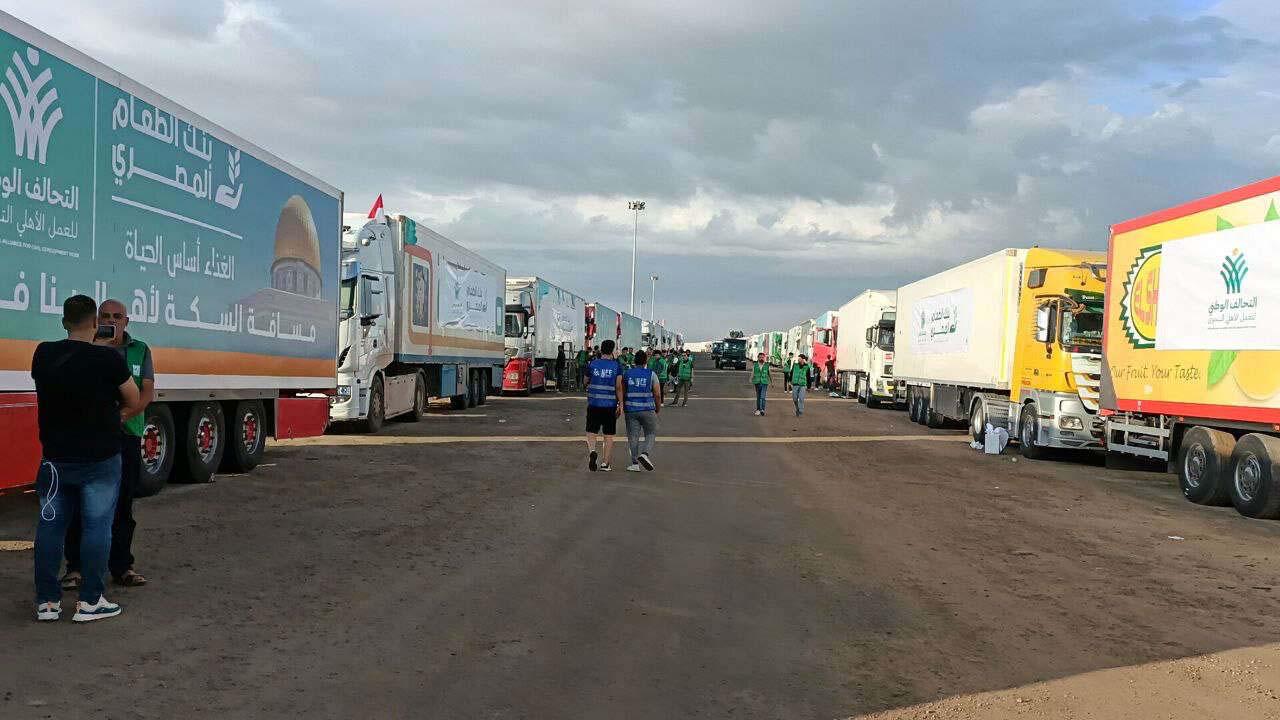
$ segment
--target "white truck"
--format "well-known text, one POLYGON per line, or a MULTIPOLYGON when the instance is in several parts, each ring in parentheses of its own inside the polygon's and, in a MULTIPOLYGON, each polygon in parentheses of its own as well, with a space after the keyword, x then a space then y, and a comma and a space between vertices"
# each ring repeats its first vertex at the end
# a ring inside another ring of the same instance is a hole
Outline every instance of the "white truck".
POLYGON ((639 317, 621 311, 620 316, 621 328, 618 342, 623 347, 629 347, 635 350, 640 350, 643 346, 643 323, 639 317))
POLYGON ((506 285, 506 363, 502 376, 502 392, 524 394, 546 389, 548 380, 554 376, 558 349, 564 348, 566 359, 573 357, 583 345, 586 334, 586 303, 584 299, 540 277, 508 278, 506 285))
POLYGON ((871 407, 876 407, 883 402, 895 403, 894 368, 894 341, 896 290, 866 290, 838 309, 839 331, 837 335, 836 368, 840 391, 871 407))
POLYGON ((483 404, 500 377, 504 358, 503 327, 505 270, 408 217, 390 214, 355 227, 346 226, 343 239, 337 390, 329 415, 334 422, 356 422, 365 432, 377 432, 388 418, 420 420, 431 397, 449 398, 455 410, 483 404))

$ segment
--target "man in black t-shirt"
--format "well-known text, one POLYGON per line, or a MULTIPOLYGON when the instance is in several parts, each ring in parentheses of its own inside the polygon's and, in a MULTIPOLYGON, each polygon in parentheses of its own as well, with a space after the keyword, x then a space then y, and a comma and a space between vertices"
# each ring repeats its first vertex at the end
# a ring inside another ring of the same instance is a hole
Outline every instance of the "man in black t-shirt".
POLYGON ((62 322, 68 336, 66 340, 39 343, 32 358, 32 375, 37 391, 39 434, 44 456, 35 484, 41 510, 35 541, 35 578, 38 620, 58 620, 61 613, 61 587, 57 577, 62 559, 67 525, 78 502, 82 529, 81 556, 83 580, 74 621, 83 622, 119 615, 120 607, 103 597, 104 579, 111 540, 111 527, 121 476, 120 440, 121 422, 141 400, 138 389, 123 358, 112 348, 93 344, 96 329, 97 307, 92 298, 78 294, 64 301, 62 322))

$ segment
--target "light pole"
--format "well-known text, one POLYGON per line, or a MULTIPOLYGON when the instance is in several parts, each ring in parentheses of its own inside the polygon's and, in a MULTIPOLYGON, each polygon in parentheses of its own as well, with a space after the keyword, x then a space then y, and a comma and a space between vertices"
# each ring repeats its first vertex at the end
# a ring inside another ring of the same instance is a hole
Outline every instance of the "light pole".
POLYGON ((656 274, 651 274, 651 279, 652 283, 651 290, 650 313, 650 321, 652 324, 654 313, 654 308, 656 305, 656 283, 660 277, 656 274))
POLYGON ((635 213, 635 218, 633 232, 633 248, 631 268, 631 285, 629 307, 629 313, 634 316, 635 312, 635 275, 637 255, 638 233, 638 219, 639 213, 645 209, 645 201, 630 201, 627 208, 635 213))

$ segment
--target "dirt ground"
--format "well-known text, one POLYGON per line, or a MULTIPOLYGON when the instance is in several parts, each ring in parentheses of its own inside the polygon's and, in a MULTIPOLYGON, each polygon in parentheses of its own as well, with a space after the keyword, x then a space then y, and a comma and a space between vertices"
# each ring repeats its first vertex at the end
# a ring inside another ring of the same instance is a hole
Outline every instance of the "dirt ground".
MULTIPOLYGON (((33 622, 30 550, 0 550, 0 718, 334 717, 545 718, 842 718, 888 711, 884 717, 1185 717, 1183 698, 1202 697, 1205 717, 1275 717, 1280 626, 1279 523, 1247 520, 1228 508, 1202 508, 1183 502, 1171 475, 1106 470, 1095 457, 1036 462, 977 454, 958 430, 925 430, 897 412, 814 395, 800 419, 776 386, 766 418, 754 417, 747 372, 701 370, 689 406, 663 411, 654 473, 589 473, 582 441, 583 400, 552 395, 494 400, 484 407, 390 426, 378 436, 336 435, 272 446, 265 467, 202 486, 175 486, 138 504, 137 566, 153 583, 109 594, 126 608, 122 617, 85 626, 33 622), (1133 688, 1151 684, 1158 705, 1137 707, 1133 688)), ((0 496, 0 540, 31 540, 37 510, 30 496, 0 496)))

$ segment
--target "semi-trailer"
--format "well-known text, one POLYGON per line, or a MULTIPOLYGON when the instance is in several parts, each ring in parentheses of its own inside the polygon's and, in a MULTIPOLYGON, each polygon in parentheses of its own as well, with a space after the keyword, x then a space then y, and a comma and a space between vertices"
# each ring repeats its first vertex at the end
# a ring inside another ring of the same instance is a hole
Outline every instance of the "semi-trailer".
POLYGON ((1102 448, 1102 420, 1098 414, 1098 388, 1100 383, 1105 256, 1101 253, 1035 248, 1002 250, 897 289, 894 370, 896 383, 913 421, 937 428, 949 420, 967 424, 975 441, 983 441, 987 425, 1004 428, 1018 440, 1025 457, 1039 457, 1045 448, 1091 449, 1102 448))
POLYGON ((1169 461, 1187 500, 1206 505, 1232 504, 1244 516, 1259 518, 1280 518, 1280 403, 1280 285, 1275 282, 1280 270, 1280 181, 1279 177, 1116 224, 1110 232, 1102 395, 1107 450, 1169 461))
POLYGON ((358 226, 349 226, 343 240, 337 389, 330 411, 331 421, 357 423, 364 432, 377 432, 388 418, 420 421, 431 397, 449 398, 455 410, 483 404, 499 383, 504 363, 503 319, 506 270, 405 215, 380 215, 358 226))
POLYGON ((585 301, 581 297, 539 277, 507 278, 505 305, 506 364, 502 376, 503 393, 527 393, 546 389, 548 378, 553 377, 558 350, 563 347, 566 357, 574 355, 585 339, 585 301))
POLYGON ((839 391, 873 408, 883 403, 893 403, 896 398, 894 380, 894 338, 896 298, 896 290, 866 290, 838 309, 841 331, 837 336, 836 367, 839 391))
POLYGON ((155 399, 145 411, 139 496, 158 492, 170 478, 206 482, 218 469, 246 472, 262 460, 267 437, 288 438, 321 434, 328 423, 330 398, 335 389, 342 193, 327 183, 135 81, 10 16, 0 12, 0 61, 16 95, 5 92, 9 112, 0 114, 0 137, 11 138, 0 172, 0 287, 0 411, 0 434, 6 445, 0 488, 32 484, 41 455, 30 361, 37 343, 66 337, 59 322, 64 299, 77 293, 122 301, 129 313, 129 333, 150 345, 155 368, 155 399))

